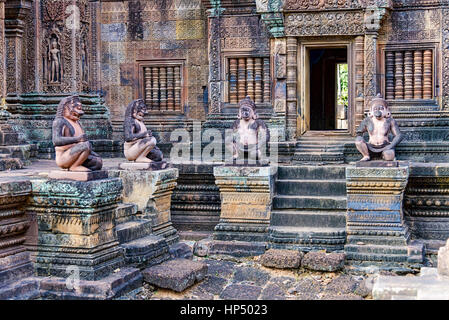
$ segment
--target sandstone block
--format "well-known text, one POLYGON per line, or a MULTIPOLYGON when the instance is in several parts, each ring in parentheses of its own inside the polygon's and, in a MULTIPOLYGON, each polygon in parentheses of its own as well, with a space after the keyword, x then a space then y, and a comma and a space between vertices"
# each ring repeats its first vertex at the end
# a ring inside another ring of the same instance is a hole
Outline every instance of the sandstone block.
POLYGON ((340 270, 344 267, 345 257, 345 253, 328 253, 320 251, 312 251, 305 254, 302 260, 302 266, 308 269, 318 271, 327 271, 331 272, 340 270))
POLYGON ((153 285, 163 288, 165 288, 180 292, 191 286, 196 282, 203 280, 207 273, 207 265, 202 262, 193 261, 186 259, 173 259, 175 260, 170 260, 158 265, 146 269, 142 272, 145 281, 153 285))
POLYGON ((304 253, 294 250, 286 250, 274 249, 270 249, 261 256, 260 261, 261 264, 266 267, 277 268, 281 269, 290 268, 297 268, 301 265, 301 261, 304 253))

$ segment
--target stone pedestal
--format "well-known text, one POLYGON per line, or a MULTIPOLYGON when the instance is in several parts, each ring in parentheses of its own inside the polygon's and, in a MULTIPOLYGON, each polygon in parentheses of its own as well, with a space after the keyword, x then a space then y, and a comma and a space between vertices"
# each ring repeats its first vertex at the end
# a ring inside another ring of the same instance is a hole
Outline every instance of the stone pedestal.
POLYGON ((121 179, 116 178, 109 178, 84 182, 65 180, 54 180, 40 179, 32 180, 32 191, 31 204, 28 210, 35 211, 39 230, 38 239, 38 250, 36 258, 36 271, 39 276, 53 276, 65 278, 71 274, 70 268, 78 272, 81 280, 98 280, 107 276, 124 265, 124 257, 117 238, 117 233, 115 229, 115 212, 117 204, 121 197, 122 187, 121 179))
POLYGON ((347 239, 345 247, 346 258, 350 263, 357 262, 363 265, 369 265, 379 263, 385 268, 406 267, 411 264, 420 264, 423 260, 423 245, 409 242, 410 235, 407 227, 404 223, 402 205, 404 192, 409 174, 409 166, 401 163, 398 167, 359 167, 346 167, 347 193, 347 239))
POLYGON ((269 166, 260 167, 224 166, 214 168, 214 175, 221 194, 221 211, 219 223, 215 228, 214 237, 215 240, 230 240, 263 242, 267 240, 267 234, 270 223, 275 167, 269 166))
POLYGON ((179 237, 176 230, 172 225, 170 212, 171 196, 176 185, 176 180, 178 177, 178 169, 174 168, 155 171, 144 170, 110 170, 108 175, 122 178, 123 184, 123 202, 137 205, 137 212, 142 219, 150 219, 152 222, 152 234, 158 236, 163 236, 168 244, 170 245, 178 241, 179 237))
POLYGON ((26 250, 24 243, 26 239, 26 232, 30 225, 23 207, 31 192, 31 185, 29 181, 25 180, 21 181, 17 180, 5 180, 0 182, 0 297, 5 299, 14 298, 5 291, 6 287, 13 287, 24 294, 29 289, 35 290, 35 287, 27 288, 20 283, 20 280, 28 277, 33 274, 33 266, 31 262, 29 254, 26 250))

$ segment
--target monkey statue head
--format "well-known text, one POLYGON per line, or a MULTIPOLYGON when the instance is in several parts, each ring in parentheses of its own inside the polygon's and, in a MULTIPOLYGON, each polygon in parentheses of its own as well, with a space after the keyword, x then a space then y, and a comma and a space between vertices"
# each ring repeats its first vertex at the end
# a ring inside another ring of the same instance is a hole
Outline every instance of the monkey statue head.
POLYGON ((246 121, 255 120, 258 118, 256 111, 256 106, 255 104, 249 96, 247 96, 239 102, 239 110, 238 119, 242 119, 246 121))
POLYGON ((384 99, 382 97, 379 93, 370 103, 370 111, 368 114, 369 117, 374 117, 378 120, 380 120, 383 118, 389 118, 391 117, 391 113, 389 109, 387 101, 384 99))
POLYGON ((78 96, 74 95, 75 96, 70 96, 63 99, 60 102, 57 109, 56 117, 60 118, 63 117, 73 121, 79 121, 79 120, 84 113, 80 99, 78 96))
POLYGON ((144 116, 147 115, 147 107, 143 99, 137 99, 133 101, 127 106, 127 108, 125 114, 125 121, 130 119, 133 118, 142 121, 144 120, 144 116))

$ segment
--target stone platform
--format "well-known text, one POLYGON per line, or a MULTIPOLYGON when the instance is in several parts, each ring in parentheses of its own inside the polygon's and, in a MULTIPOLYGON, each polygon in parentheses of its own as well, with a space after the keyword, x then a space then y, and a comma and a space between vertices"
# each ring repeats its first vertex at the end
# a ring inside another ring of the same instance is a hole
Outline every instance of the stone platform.
POLYGON ((233 166, 220 166, 214 168, 214 175, 221 194, 221 212, 219 222, 215 228, 214 237, 215 240, 230 240, 258 242, 267 240, 271 216, 271 206, 274 192, 273 187, 276 167, 272 166, 255 167, 233 166))
POLYGON ((153 235, 164 237, 168 245, 176 243, 179 239, 177 231, 173 226, 170 213, 171 197, 173 190, 176 186, 176 180, 178 176, 178 169, 174 168, 154 171, 144 170, 121 170, 113 169, 109 170, 109 176, 114 177, 121 178, 124 186, 122 194, 123 203, 134 203, 137 207, 137 212, 140 218, 150 220, 153 235))
POLYGON ((108 178, 108 172, 103 170, 95 171, 87 171, 85 172, 79 171, 57 170, 53 170, 48 174, 48 178, 50 179, 63 180, 86 181, 96 180, 100 179, 104 179, 108 178))
POLYGON ((404 221, 402 205, 403 197, 409 174, 409 165, 402 163, 398 167, 373 166, 369 167, 363 166, 347 167, 346 172, 348 201, 347 212, 347 238, 345 250, 349 264, 355 261, 354 265, 364 267, 370 264, 380 265, 384 268, 406 268, 410 266, 419 267, 423 262, 423 245, 418 242, 410 243, 410 233, 404 221))

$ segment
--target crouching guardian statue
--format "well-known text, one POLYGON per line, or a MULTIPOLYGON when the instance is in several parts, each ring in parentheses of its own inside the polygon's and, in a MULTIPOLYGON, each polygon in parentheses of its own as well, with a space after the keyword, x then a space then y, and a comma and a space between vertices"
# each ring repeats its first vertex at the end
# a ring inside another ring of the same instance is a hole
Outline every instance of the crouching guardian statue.
POLYGON ((144 116, 147 115, 147 107, 143 99, 138 99, 133 101, 128 105, 125 113, 124 126, 124 137, 125 141, 124 146, 124 154, 127 160, 136 163, 149 163, 152 169, 163 169, 167 167, 167 163, 163 159, 163 154, 160 149, 156 146, 157 142, 151 131, 147 129, 144 123, 144 116))
POLYGON ((232 148, 232 162, 235 164, 250 164, 265 165, 269 162, 266 156, 270 135, 269 130, 264 122, 258 118, 256 111, 256 106, 249 96, 248 96, 239 102, 239 108, 238 119, 232 124, 233 134, 227 137, 226 142, 226 146, 231 151, 232 148))
POLYGON ((402 141, 403 137, 399 129, 397 122, 391 117, 391 113, 388 107, 387 101, 385 100, 379 94, 370 102, 370 111, 367 116, 362 122, 357 130, 356 147, 363 156, 363 158, 359 161, 368 161, 377 155, 377 156, 381 156, 382 160, 391 161, 395 160, 395 147, 402 141), (369 135, 369 142, 364 141, 363 135, 367 131, 369 135), (394 137, 390 142, 389 138, 390 135, 394 137))
POLYGON ((84 113, 81 102, 78 96, 70 96, 61 100, 58 106, 56 116, 53 122, 52 131, 52 140, 55 147, 56 163, 58 167, 72 171, 83 171, 81 172, 97 171, 102 168, 102 160, 100 156, 93 151, 90 143, 79 121, 81 117, 84 113))

